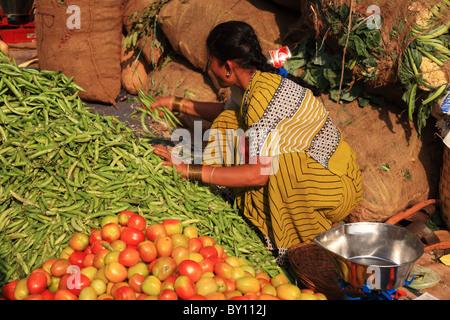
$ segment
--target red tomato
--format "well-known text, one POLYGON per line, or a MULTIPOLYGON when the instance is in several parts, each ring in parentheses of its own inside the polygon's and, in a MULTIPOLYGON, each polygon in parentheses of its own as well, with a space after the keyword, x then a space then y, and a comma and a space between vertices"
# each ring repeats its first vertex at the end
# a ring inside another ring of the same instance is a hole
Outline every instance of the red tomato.
POLYGON ((160 237, 155 240, 155 244, 158 256, 159 257, 167 257, 171 255, 173 248, 173 244, 172 239, 168 236, 162 236, 164 237, 160 237))
POLYGON ((113 222, 109 222, 102 227, 101 232, 101 236, 103 240, 105 240, 110 243, 120 238, 121 236, 121 230, 119 224, 113 222))
POLYGON ((166 230, 162 224, 158 223, 153 223, 148 226, 145 231, 147 237, 150 241, 154 241, 159 237, 163 236, 167 236, 167 234, 166 230))
POLYGON ((69 260, 67 259, 57 259, 51 266, 50 270, 50 274, 55 277, 60 277, 67 273, 67 271, 69 267, 71 264, 69 260))
POLYGON ((97 252, 103 249, 106 249, 106 247, 102 244, 107 241, 99 240, 95 240, 91 245, 91 251, 94 255, 98 253, 97 252))
POLYGON ((46 289, 47 285, 47 277, 44 273, 40 272, 34 272, 36 273, 31 273, 27 280, 27 287, 30 294, 35 294, 40 293, 46 289))
POLYGON ((45 290, 41 293, 41 294, 43 298, 43 300, 54 300, 54 293, 53 293, 47 289, 45 290))
POLYGON ((70 292, 69 290, 65 289, 60 289, 56 291, 54 295, 54 300, 78 300, 77 296, 70 292))
POLYGON ((169 257, 159 257, 161 258, 156 259, 153 265, 152 266, 151 273, 155 276, 161 281, 163 281, 176 273, 177 267, 176 261, 173 258, 169 257))
POLYGON ((216 263, 214 267, 214 273, 219 276, 220 276, 225 279, 231 279, 231 276, 233 268, 230 264, 224 261, 220 261, 216 263))
POLYGON ((176 219, 167 219, 163 221, 162 224, 166 230, 168 236, 170 236, 174 234, 179 233, 181 234, 183 230, 183 227, 181 221, 176 219))
POLYGON ((101 249, 96 253, 94 258, 93 261, 93 266, 98 269, 102 268, 105 264, 105 258, 108 253, 110 253, 110 250, 106 249, 101 249))
POLYGON ((138 245, 138 251, 141 259, 145 262, 150 262, 156 259, 157 255, 157 251, 154 242, 147 240, 145 240, 138 245))
POLYGON ((127 267, 130 267, 134 265, 139 261, 140 257, 138 250, 131 248, 126 248, 120 252, 118 258, 118 262, 127 267))
POLYGON ((223 247, 219 244, 215 244, 213 247, 217 250, 218 254, 218 258, 221 259, 223 258, 224 251, 223 247))
POLYGON ((83 267, 83 263, 86 256, 86 255, 84 252, 80 251, 75 251, 69 256, 69 260, 72 265, 75 265, 80 267, 81 268, 83 267))
POLYGON ((218 286, 218 292, 223 293, 225 293, 227 288, 225 279, 217 275, 214 275, 213 278, 216 282, 218 286))
POLYGON ((202 235, 198 237, 199 241, 200 239, 204 247, 210 246, 214 246, 216 244, 214 239, 212 237, 204 235, 202 235))
POLYGON ((93 261, 95 257, 95 254, 91 253, 88 254, 87 253, 83 261, 83 267, 86 267, 93 266, 93 261))
POLYGON ((184 260, 179 264, 178 269, 179 275, 183 275, 189 277, 194 283, 198 281, 201 277, 203 273, 202 274, 202 269, 199 263, 195 261, 191 260, 184 260))
POLYGON ((15 280, 15 281, 10 282, 4 286, 3 285, 2 292, 3 297, 4 297, 9 300, 15 300, 14 295, 14 289, 19 280, 15 280))
POLYGON ((42 294, 38 293, 34 293, 36 294, 30 294, 22 299, 23 300, 43 300, 43 298, 42 294))
POLYGON ((116 290, 114 298, 116 299, 114 300, 136 300, 136 294, 134 290, 131 287, 127 286, 122 286, 116 290))
POLYGON ((166 289, 162 290, 158 297, 158 300, 178 300, 178 297, 175 291, 169 289, 166 289))
POLYGON ((89 243, 92 245, 94 241, 98 240, 102 240, 101 235, 101 229, 96 229, 92 228, 91 231, 89 238, 89 243))
POLYGON ((173 257, 176 261, 178 265, 181 261, 189 259, 190 255, 190 254, 187 248, 180 246, 173 248, 171 255, 171 257, 173 257))
POLYGON ((105 266, 104 273, 105 277, 110 281, 115 283, 125 281, 126 278, 127 280, 127 275, 128 275, 126 267, 122 265, 118 262, 111 262, 105 266))
POLYGON ((235 281, 234 281, 230 279, 225 279, 226 286, 226 290, 225 293, 232 292, 236 290, 236 288, 235 281))
POLYGON ((47 280, 47 286, 49 286, 51 284, 52 280, 51 281, 52 276, 46 271, 42 268, 36 268, 38 269, 34 269, 31 273, 41 272, 42 273, 46 276, 47 280))
POLYGON ((74 233, 71 237, 69 243, 69 245, 73 250, 78 251, 82 251, 86 249, 88 247, 89 243, 89 236, 83 233, 79 232, 78 233, 74 233))
POLYGON ((198 253, 203 246, 203 245, 200 239, 198 238, 192 238, 188 240, 188 251, 191 252, 198 253))
POLYGON ((190 298, 196 294, 196 287, 194 281, 193 281, 187 276, 180 275, 175 281, 174 284, 174 288, 176 293, 181 299, 186 300, 190 298))
POLYGON ((127 226, 135 228, 141 231, 143 231, 146 229, 147 223, 147 222, 144 217, 138 214, 134 214, 136 215, 132 215, 128 220, 127 226))
POLYGON ((204 273, 209 272, 213 273, 214 271, 214 267, 215 263, 212 259, 206 258, 199 262, 200 267, 201 266, 203 274, 204 273))
POLYGON ((218 258, 218 254, 217 249, 213 246, 203 246, 199 251, 199 252, 203 257, 204 259, 209 258, 218 258))
POLYGON ((120 239, 124 241, 128 246, 138 246, 141 242, 145 241, 145 236, 144 232, 135 228, 131 227, 125 227, 122 231, 122 233, 120 239))
POLYGON ((139 273, 134 273, 128 280, 128 285, 137 293, 142 293, 142 291, 141 286, 144 281, 146 277, 146 276, 143 275, 139 273))
POLYGON ((84 254, 88 254, 92 253, 91 247, 89 244, 86 249, 82 252, 86 253, 84 254))
POLYGON ((126 210, 119 213, 118 218, 120 225, 125 226, 127 226, 129 219, 131 216, 135 215, 135 213, 131 211, 126 210))
POLYGON ((72 293, 77 296, 79 295, 82 289, 88 286, 90 286, 91 281, 90 280, 86 275, 80 273, 76 273, 71 275, 70 276, 67 280, 67 289, 72 293))
POLYGON ((174 283, 178 276, 173 275, 166 279, 161 283, 161 290, 167 289, 174 290, 174 283))

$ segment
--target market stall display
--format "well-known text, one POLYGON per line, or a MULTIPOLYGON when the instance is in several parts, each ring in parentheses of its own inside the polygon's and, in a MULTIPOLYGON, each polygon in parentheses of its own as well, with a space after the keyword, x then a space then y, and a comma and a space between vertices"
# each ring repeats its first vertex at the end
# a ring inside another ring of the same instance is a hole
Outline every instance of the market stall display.
POLYGON ((79 86, 60 72, 20 68, 6 56, 2 55, 3 84, 2 88, 3 104, 0 109, 1 125, 1 204, 0 228, 2 232, 1 259, 2 283, 25 275, 48 258, 59 254, 73 232, 88 230, 99 225, 99 219, 105 215, 116 214, 124 210, 131 209, 151 219, 174 216, 183 221, 193 219, 204 234, 214 237, 236 256, 252 252, 249 258, 270 274, 279 268, 259 237, 246 223, 236 210, 207 187, 182 179, 171 169, 164 168, 160 158, 154 154, 150 141, 137 139, 132 130, 113 117, 101 117, 89 110, 78 96, 79 86))
POLYGON ((76 233, 71 236, 69 242, 58 256, 44 262, 41 268, 34 269, 28 276, 8 283, 2 290, 3 296, 10 300, 198 300, 327 300, 323 294, 306 289, 302 290, 288 280, 284 274, 280 273, 273 276, 251 266, 243 259, 227 255, 222 246, 209 236, 203 235, 188 222, 184 225, 180 220, 172 219, 161 220, 148 224, 143 216, 127 210, 115 215, 110 215, 102 219, 101 226, 86 233, 76 233))

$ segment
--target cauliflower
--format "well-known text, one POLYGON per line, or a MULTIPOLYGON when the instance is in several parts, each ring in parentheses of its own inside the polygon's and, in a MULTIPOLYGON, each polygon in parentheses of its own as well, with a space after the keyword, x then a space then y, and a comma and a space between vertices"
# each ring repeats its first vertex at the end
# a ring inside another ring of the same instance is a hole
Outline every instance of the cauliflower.
POLYGON ((428 26, 433 15, 431 11, 426 8, 425 5, 419 2, 412 2, 412 3, 408 8, 410 11, 417 12, 416 17, 416 24, 421 27, 426 27, 428 26))
MULTIPOLYGON (((422 62, 420 66, 421 72, 422 72, 423 80, 426 84, 433 88, 436 88, 448 83, 447 77, 445 73, 437 64, 427 57, 423 56, 422 58, 422 62)), ((420 86, 420 89, 427 91, 431 91, 430 89, 424 86, 420 86)))

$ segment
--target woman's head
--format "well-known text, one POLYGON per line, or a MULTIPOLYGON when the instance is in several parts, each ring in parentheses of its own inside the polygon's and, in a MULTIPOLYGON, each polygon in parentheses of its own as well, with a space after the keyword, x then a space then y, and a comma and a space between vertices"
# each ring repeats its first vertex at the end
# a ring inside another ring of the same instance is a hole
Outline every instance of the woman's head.
POLYGON ((267 60, 262 52, 260 44, 253 28, 247 23, 239 21, 229 21, 218 25, 211 31, 207 39, 207 50, 209 55, 215 57, 219 63, 223 64, 227 61, 233 61, 238 64, 241 68, 248 69, 253 69, 255 68, 261 70, 267 62, 267 60))
MULTIPOLYGON (((277 74, 279 70, 269 63, 263 52, 257 36, 252 26, 247 23, 240 21, 229 21, 217 25, 210 33, 206 42, 208 56, 216 58, 214 62, 227 68, 227 61, 232 61, 238 65, 241 69, 256 70, 264 72, 269 72, 277 74)), ((316 97, 321 93, 318 89, 310 85, 300 78, 288 73, 288 78, 302 86, 310 89, 316 97)), ((219 79, 219 83, 223 86, 227 86, 226 78, 219 79)))

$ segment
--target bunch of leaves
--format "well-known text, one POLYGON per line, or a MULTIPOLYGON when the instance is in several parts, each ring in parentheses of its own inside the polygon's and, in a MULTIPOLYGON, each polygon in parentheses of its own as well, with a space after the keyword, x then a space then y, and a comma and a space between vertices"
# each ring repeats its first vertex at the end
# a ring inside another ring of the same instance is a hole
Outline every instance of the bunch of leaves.
POLYGON ((159 13, 163 5, 171 0, 156 0, 144 9, 135 11, 130 17, 129 19, 132 24, 130 30, 126 36, 123 44, 124 48, 136 48, 140 39, 142 38, 147 39, 152 33, 154 34, 153 41, 158 43, 154 45, 160 46, 162 41, 157 39, 156 38, 156 31, 157 25, 160 21, 159 13))
POLYGON ((365 92, 364 87, 364 80, 356 80, 352 70, 355 66, 355 61, 347 61, 344 65, 344 70, 342 70, 342 62, 343 56, 342 52, 333 52, 329 50, 326 44, 317 39, 308 38, 303 40, 298 47, 293 50, 293 56, 286 61, 285 67, 288 72, 294 75, 298 75, 300 69, 302 71, 300 77, 308 83, 320 89, 321 91, 329 93, 331 100, 338 102, 351 102, 357 99, 360 106, 364 106, 369 103, 380 104, 384 103, 382 97, 371 95, 365 92), (338 91, 341 86, 341 92, 338 91))
MULTIPOLYGON (((321 12, 323 12, 323 20, 337 40, 339 45, 346 48, 346 59, 348 59, 350 65, 359 66, 358 70, 364 81, 371 81, 375 83, 379 80, 381 73, 376 71, 382 56, 386 55, 383 44, 380 29, 375 27, 374 24, 383 23, 380 16, 380 21, 376 21, 374 16, 364 17, 354 15, 350 18, 350 8, 345 3, 337 7, 332 4, 321 12)), ((316 1, 321 7, 322 1, 316 1)), ((396 57, 390 57, 391 60, 396 57)))

